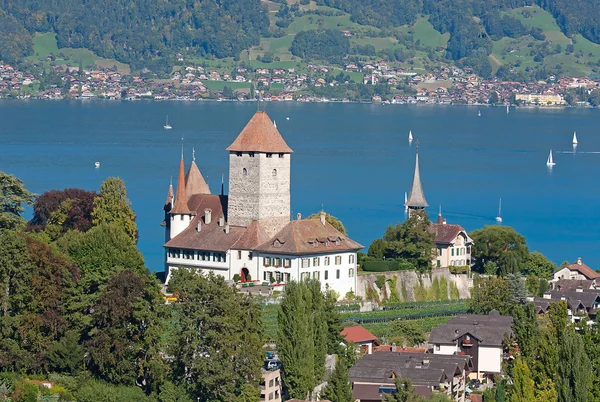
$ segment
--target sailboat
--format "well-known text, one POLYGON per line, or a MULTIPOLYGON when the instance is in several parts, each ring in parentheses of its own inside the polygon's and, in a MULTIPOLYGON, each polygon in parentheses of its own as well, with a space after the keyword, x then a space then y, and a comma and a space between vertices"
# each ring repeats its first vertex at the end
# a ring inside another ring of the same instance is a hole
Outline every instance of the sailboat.
POLYGON ((503 220, 501 216, 501 199, 500 197, 499 204, 498 214, 495 219, 497 223, 498 221, 500 224, 503 220))
POLYGON ((578 141, 577 139, 576 132, 574 132, 573 137, 572 143, 574 146, 578 145, 578 141))
POLYGON ((547 160, 546 166, 551 167, 555 165, 554 161, 553 163, 553 158, 552 151, 551 149, 547 160))
POLYGON ((481 115, 481 113, 479 110, 478 112, 478 117, 482 116, 481 115))
POLYGON ((408 141, 411 142, 413 141, 413 137, 412 132, 413 131, 409 130, 408 141))
POLYGON ((407 193, 406 191, 404 195, 405 211, 408 211, 409 208, 408 207, 406 204, 407 202, 407 193))
POLYGON ((509 105, 507 105, 506 108, 506 113, 509 114, 509 105))
POLYGON ((100 166, 100 162, 96 161, 94 165, 96 167, 94 168, 99 168, 100 166))
POLYGON ((168 120, 168 114, 166 117, 166 122, 164 126, 164 129, 168 130, 173 128, 169 125, 168 120))
POLYGON ((273 124, 276 129, 277 127, 277 125, 275 120, 273 120, 273 124))

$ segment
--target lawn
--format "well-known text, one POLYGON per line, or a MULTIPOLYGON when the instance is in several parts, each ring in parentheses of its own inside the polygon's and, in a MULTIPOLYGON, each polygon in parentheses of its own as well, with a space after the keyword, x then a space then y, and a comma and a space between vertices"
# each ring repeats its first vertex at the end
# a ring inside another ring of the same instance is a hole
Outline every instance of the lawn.
POLYGON ((527 6, 525 7, 517 8, 509 11, 508 13, 518 19, 525 25, 531 27, 539 27, 543 32, 561 31, 551 14, 537 6, 527 6), (523 15, 524 11, 528 11, 531 15, 531 17, 527 18, 523 15))
POLYGON ((112 59, 107 59, 97 56, 91 50, 80 48, 58 48, 55 33, 45 33, 43 34, 36 34, 33 40, 33 44, 34 54, 27 59, 37 62, 47 62, 46 57, 50 54, 55 55, 55 64, 64 64, 70 66, 77 66, 81 63, 84 67, 89 66, 110 67, 117 66, 119 72, 126 74, 130 72, 129 66, 112 59), (59 56, 62 54, 64 57, 59 56))
POLYGON ((436 31, 427 18, 419 18, 415 24, 413 30, 414 30, 413 37, 414 41, 420 40, 420 43, 426 46, 431 47, 435 49, 442 47, 446 47, 449 37, 449 33, 441 34, 440 32, 436 31))
MULTIPOLYGON (((323 27, 327 29, 334 29, 355 31, 364 29, 364 27, 351 21, 349 14, 341 16, 329 16, 309 14, 295 19, 285 30, 288 34, 295 34, 301 31, 316 29, 323 27)), ((319 9, 324 9, 333 10, 327 7, 319 7, 319 9)))

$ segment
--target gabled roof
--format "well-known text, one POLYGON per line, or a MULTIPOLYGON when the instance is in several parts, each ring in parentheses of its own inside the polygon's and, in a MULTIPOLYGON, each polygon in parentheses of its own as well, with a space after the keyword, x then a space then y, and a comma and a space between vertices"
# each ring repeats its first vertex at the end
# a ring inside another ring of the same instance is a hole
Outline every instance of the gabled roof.
POLYGON ((454 344, 458 338, 466 334, 469 334, 477 338, 482 346, 501 346, 504 338, 504 334, 512 334, 512 322, 513 320, 511 316, 488 315, 459 315, 445 324, 440 325, 432 329, 429 339, 429 343, 440 344, 454 344))
POLYGON ((287 144, 265 111, 257 111, 247 124, 235 140, 227 149, 229 152, 252 152, 275 153, 292 153, 293 151, 287 144))
POLYGON ((211 194, 209 187, 202 175, 198 167, 193 160, 185 177, 186 189, 186 193, 188 200, 192 195, 199 194, 211 194))
POLYGON ((377 341, 377 337, 371 333, 366 329, 359 325, 347 327, 342 330, 340 334, 347 342, 351 342, 356 343, 366 342, 377 341))
POLYGON ((412 185, 408 198, 404 206, 420 208, 424 208, 428 206, 424 194, 421 182, 419 166, 418 147, 417 148, 415 160, 415 167, 412 185))
POLYGON ((246 250, 253 250, 260 245, 266 242, 270 239, 266 232, 259 222, 254 219, 246 229, 244 233, 236 243, 232 247, 233 249, 246 250))
POLYGON ((578 258, 577 262, 574 263, 567 266, 568 269, 572 271, 577 271, 588 279, 600 278, 600 273, 596 272, 582 262, 581 258, 578 258))
POLYGON ((306 219, 291 221, 280 231, 268 241, 256 248, 256 250, 265 253, 297 255, 308 254, 323 254, 347 251, 354 251, 362 249, 364 246, 348 238, 336 229, 329 222, 322 223, 320 219, 306 219))
POLYGON ((463 232, 467 240, 470 240, 466 231, 462 226, 456 224, 436 223, 430 225, 428 229, 431 234, 432 232, 435 236, 434 241, 436 243, 444 243, 448 244, 453 242, 460 233, 463 232))

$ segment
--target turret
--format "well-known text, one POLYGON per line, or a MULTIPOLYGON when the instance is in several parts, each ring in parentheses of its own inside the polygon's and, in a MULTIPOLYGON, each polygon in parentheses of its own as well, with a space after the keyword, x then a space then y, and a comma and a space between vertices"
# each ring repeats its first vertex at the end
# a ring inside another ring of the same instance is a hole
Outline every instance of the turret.
POLYGON ((187 228, 192 218, 192 213, 189 209, 187 202, 186 188, 184 167, 183 148, 182 149, 178 178, 177 189, 173 206, 170 212, 170 237, 171 239, 175 237, 187 228))
POLYGON ((416 210, 421 210, 427 207, 428 205, 425 198, 421 182, 419 165, 418 144, 417 144, 416 148, 415 167, 412 185, 408 198, 405 205, 409 210, 409 218, 411 213, 416 210))

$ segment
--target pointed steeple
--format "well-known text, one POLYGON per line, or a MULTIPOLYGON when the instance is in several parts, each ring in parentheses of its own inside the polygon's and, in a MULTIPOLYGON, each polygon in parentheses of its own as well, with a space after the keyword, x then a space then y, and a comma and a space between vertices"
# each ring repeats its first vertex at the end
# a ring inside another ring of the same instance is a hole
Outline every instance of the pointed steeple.
POLYGON ((439 210, 439 211, 437 219, 436 224, 443 224, 442 209, 442 207, 440 203, 439 210))
POLYGON ((408 198, 405 204, 409 209, 422 209, 428 206, 424 194, 422 187, 420 176, 419 164, 418 149, 418 142, 417 140, 415 163, 415 167, 413 180, 411 190, 409 194, 408 198))
POLYGON ((180 164, 178 178, 177 188, 175 200, 173 207, 170 214, 191 214, 191 213, 187 204, 186 186, 185 179, 184 161, 183 154, 183 145, 182 147, 182 155, 180 160, 180 164))
POLYGON ((207 183, 201 173, 195 161, 196 159, 195 154, 195 150, 193 147, 192 154, 192 161, 189 169, 185 177, 185 181, 186 195, 188 200, 192 195, 199 194, 211 194, 209 187, 207 183))
POLYGON ((171 178, 167 197, 165 203, 164 210, 168 212, 172 207, 173 206, 174 194, 173 186, 172 182, 172 178, 171 178))

